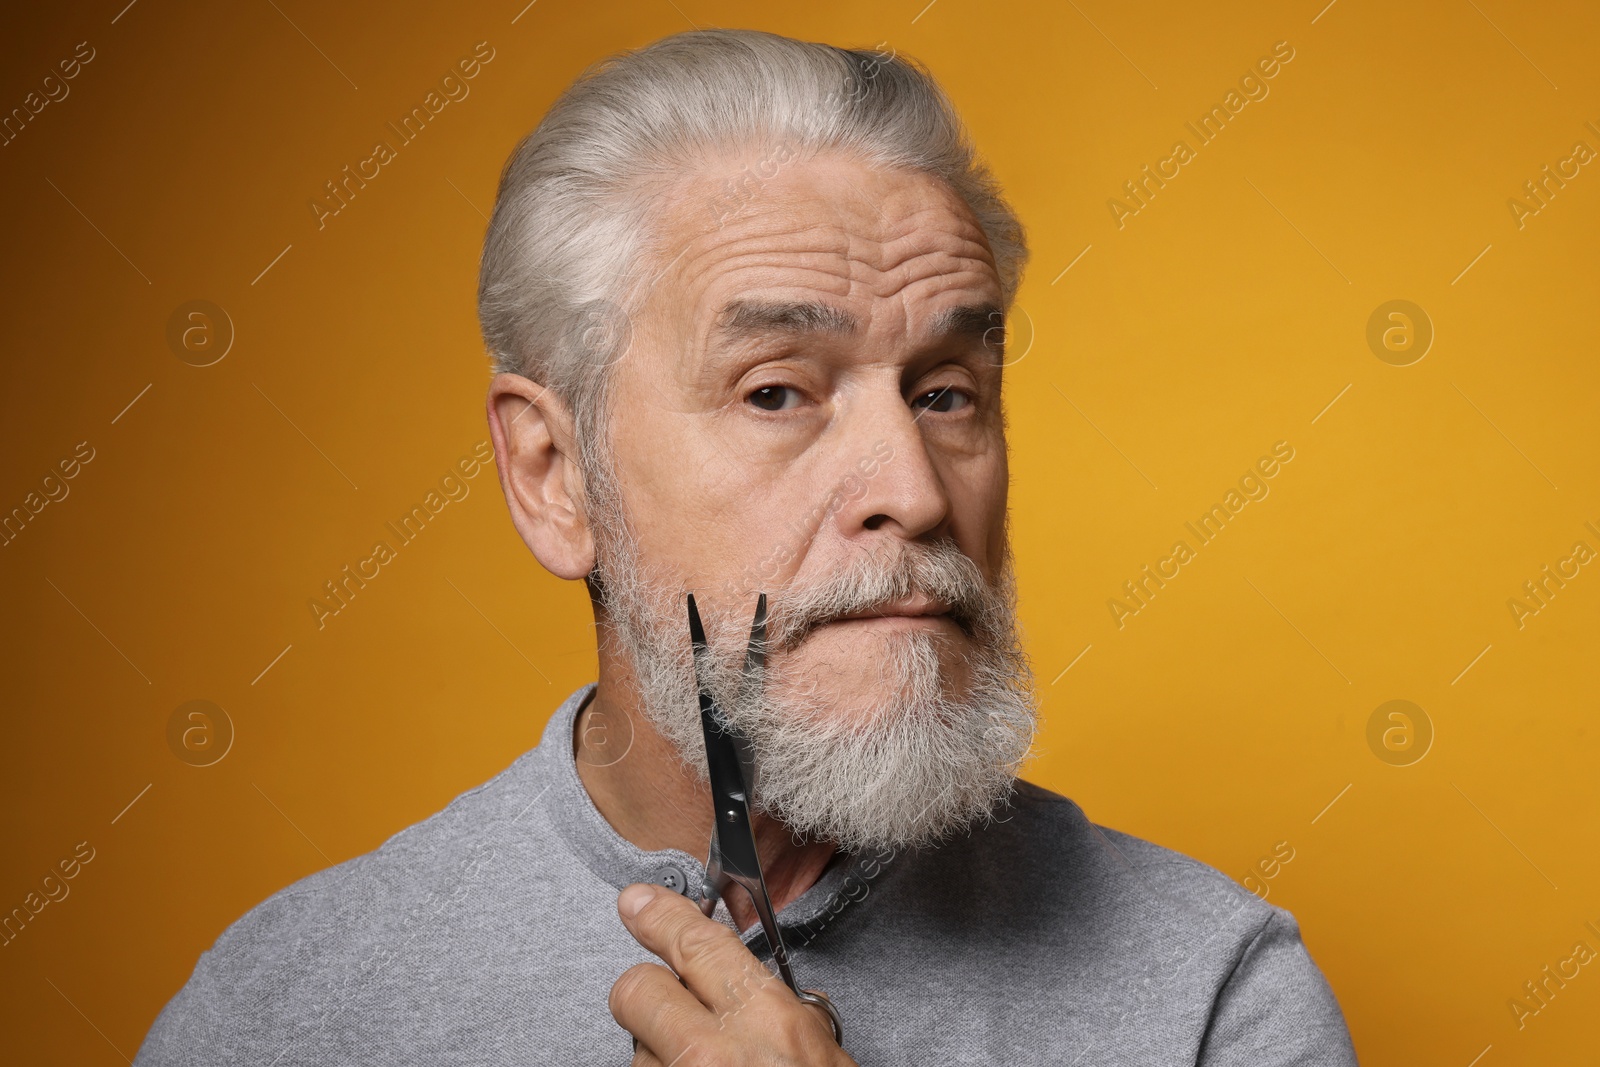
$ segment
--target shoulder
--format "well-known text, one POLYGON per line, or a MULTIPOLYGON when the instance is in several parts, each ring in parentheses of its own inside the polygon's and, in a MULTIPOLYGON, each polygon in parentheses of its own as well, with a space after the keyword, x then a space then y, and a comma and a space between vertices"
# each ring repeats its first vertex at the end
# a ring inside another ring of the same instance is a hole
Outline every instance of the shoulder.
POLYGON ((893 889, 934 928, 978 945, 998 939, 1021 951, 1055 959, 1072 958, 1128 983, 1156 982, 1181 967, 1189 980, 1204 974, 1220 984, 1271 921, 1293 930, 1293 916, 1256 896, 1216 868, 1173 849, 1093 822, 1073 800, 1019 779, 1006 807, 995 810, 993 819, 936 848, 911 852, 894 862, 893 889))
POLYGON ((331 922, 362 915, 380 923, 398 923, 405 918, 388 907, 396 897, 416 898, 416 890, 442 887, 462 877, 471 878, 490 862, 510 832, 535 832, 541 820, 522 817, 537 798, 544 780, 536 750, 524 753, 493 778, 456 796, 442 810, 394 834, 372 851, 314 873, 272 895, 241 918, 220 937, 213 951, 229 951, 287 921, 321 917, 331 922))
POLYGON ((1151 916, 1164 912, 1185 916, 1189 922, 1211 926, 1227 918, 1254 931, 1262 928, 1277 909, 1216 868, 1176 850, 1114 828, 1094 823, 1075 801, 1038 785, 1018 780, 1010 809, 999 814, 995 828, 1009 828, 1007 845, 1034 854, 1039 875, 1061 881, 1102 908, 1151 916))
POLYGON ((1306 949, 1296 917, 1287 909, 1267 902, 1216 868, 1175 850, 1091 821, 1074 801, 1042 787, 1019 780, 1009 810, 990 829, 989 860, 996 845, 1034 857, 1026 862, 1041 907, 1031 917, 1037 930, 1077 952, 1083 949, 1126 1000, 1151 1007, 1160 1001, 1155 990, 1184 990, 1171 1004, 1199 1008, 1204 1034, 1198 1058, 1201 1064, 1305 1063, 1353 1066, 1355 1058, 1342 1012, 1328 983, 1306 949))
POLYGON ((212 1064, 252 1058, 263 1040, 277 1040, 308 1027, 325 1030, 338 1020, 321 1017, 328 1004, 347 1002, 350 995, 394 979, 396 954, 432 926, 460 912, 459 901, 489 885, 497 864, 504 866, 513 833, 521 843, 537 833, 542 819, 517 820, 538 797, 541 767, 533 749, 486 783, 460 794, 440 812, 395 834, 373 851, 312 874, 271 895, 229 926, 200 958, 190 979, 159 1015, 139 1052, 138 1064, 212 1064))

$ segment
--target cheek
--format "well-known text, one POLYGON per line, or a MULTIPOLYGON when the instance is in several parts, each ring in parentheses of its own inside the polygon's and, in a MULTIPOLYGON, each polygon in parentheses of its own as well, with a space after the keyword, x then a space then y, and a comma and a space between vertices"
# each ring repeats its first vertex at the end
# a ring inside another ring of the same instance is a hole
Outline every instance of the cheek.
POLYGON ((960 546, 970 557, 985 567, 987 577, 993 580, 1003 567, 1007 542, 1006 527, 1009 485, 1009 469, 1003 437, 997 446, 983 453, 967 457, 944 475, 951 511, 950 530, 960 546))
POLYGON ((641 563, 652 575, 669 582, 680 580, 684 588, 723 589, 728 583, 751 594, 785 577, 803 553, 804 542, 794 531, 800 520, 786 526, 793 507, 782 491, 771 495, 757 474, 708 444, 703 436, 692 434, 671 437, 642 434, 637 451, 617 439, 618 484, 629 514, 641 563))

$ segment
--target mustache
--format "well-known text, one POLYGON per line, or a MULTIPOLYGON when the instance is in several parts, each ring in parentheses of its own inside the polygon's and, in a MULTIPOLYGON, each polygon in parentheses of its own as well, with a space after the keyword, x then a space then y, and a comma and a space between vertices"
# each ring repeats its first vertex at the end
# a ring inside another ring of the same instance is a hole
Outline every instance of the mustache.
POLYGON ((881 551, 855 558, 845 567, 814 582, 789 584, 769 595, 767 651, 792 652, 817 628, 846 615, 878 610, 917 593, 947 604, 949 617, 970 637, 980 639, 1003 606, 975 562, 950 537, 926 544, 907 542, 890 556, 881 551))

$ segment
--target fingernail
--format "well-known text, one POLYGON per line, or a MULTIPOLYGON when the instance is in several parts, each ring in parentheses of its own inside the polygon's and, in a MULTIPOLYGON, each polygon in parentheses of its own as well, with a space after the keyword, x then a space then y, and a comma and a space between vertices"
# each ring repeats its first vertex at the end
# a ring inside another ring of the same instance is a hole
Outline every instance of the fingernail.
POLYGON ((626 918, 633 918, 654 898, 654 888, 644 884, 635 884, 624 889, 619 898, 619 909, 626 918))

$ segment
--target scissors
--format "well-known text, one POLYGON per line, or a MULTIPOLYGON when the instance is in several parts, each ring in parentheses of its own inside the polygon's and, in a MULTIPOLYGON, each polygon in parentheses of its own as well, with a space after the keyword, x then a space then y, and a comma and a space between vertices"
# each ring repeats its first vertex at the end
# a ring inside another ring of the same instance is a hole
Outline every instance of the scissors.
MULTIPOLYGON (((692 592, 687 602, 714 814, 714 820, 699 909, 710 918, 717 902, 734 883, 746 890, 759 917, 782 980, 802 1002, 818 1006, 827 1012, 836 1041, 842 1046, 842 1023, 838 1012, 824 992, 799 988, 792 971, 760 867, 748 803, 756 778, 750 741, 724 716, 700 677, 700 664, 709 647, 692 592)), ((759 687, 765 662, 767 601, 764 592, 759 596, 743 671, 743 685, 747 694, 759 687)))

